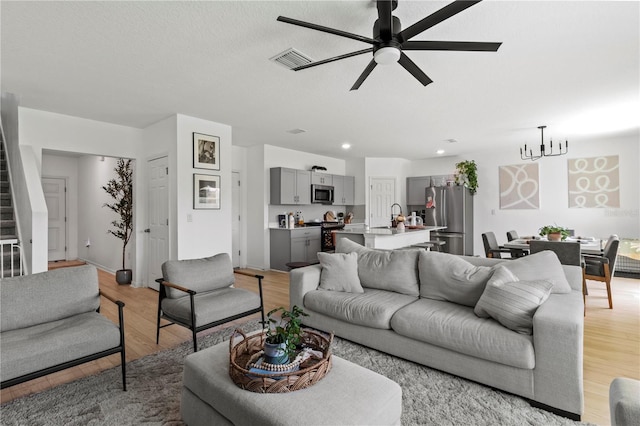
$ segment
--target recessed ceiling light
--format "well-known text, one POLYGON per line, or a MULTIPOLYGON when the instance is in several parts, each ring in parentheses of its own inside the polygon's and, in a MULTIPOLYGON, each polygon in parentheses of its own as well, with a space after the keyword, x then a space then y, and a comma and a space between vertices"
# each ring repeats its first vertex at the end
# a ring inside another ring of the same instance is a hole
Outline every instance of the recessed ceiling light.
POLYGON ((347 143, 343 143, 342 146, 342 148, 346 150, 346 149, 350 149, 351 145, 352 144, 347 143))
POLYGON ((441 155, 445 153, 445 150, 441 149, 438 149, 436 152, 436 154, 441 155))

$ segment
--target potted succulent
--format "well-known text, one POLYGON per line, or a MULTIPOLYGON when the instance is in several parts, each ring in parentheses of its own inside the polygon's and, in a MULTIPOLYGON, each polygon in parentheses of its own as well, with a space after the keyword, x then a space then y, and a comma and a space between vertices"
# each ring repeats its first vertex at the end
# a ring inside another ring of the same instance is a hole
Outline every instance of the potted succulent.
POLYGON ((455 183, 458 185, 464 185, 468 187, 472 195, 476 193, 478 187, 477 172, 477 166, 474 160, 470 160, 468 161, 463 161, 456 164, 455 183))
POLYGON ((299 307, 295 304, 290 312, 283 307, 276 308, 267 313, 269 325, 266 335, 264 348, 265 354, 270 364, 284 364, 295 357, 297 346, 300 342, 302 337, 301 316, 309 316, 299 307), (274 318, 275 313, 280 313, 280 319, 274 318))
POLYGON ((116 281, 120 284, 130 284, 132 281, 132 269, 126 269, 125 260, 126 247, 129 242, 132 235, 133 225, 133 189, 132 176, 133 172, 130 159, 127 160, 120 158, 114 170, 118 176, 108 181, 107 185, 101 188, 114 199, 114 203, 105 203, 103 206, 108 208, 117 214, 120 218, 111 222, 113 228, 106 231, 123 241, 122 254, 122 269, 116 271, 116 281))
POLYGON ((569 230, 563 227, 555 225, 547 225, 540 228, 539 231, 539 236, 547 236, 548 241, 558 241, 565 240, 569 235, 569 230))

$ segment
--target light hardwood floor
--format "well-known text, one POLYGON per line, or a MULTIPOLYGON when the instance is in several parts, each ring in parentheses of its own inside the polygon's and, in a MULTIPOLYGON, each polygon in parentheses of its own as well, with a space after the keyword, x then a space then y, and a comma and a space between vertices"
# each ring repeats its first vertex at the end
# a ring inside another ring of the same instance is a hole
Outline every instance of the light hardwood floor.
MULTIPOLYGON (((606 294, 603 283, 588 281, 589 294, 586 303, 584 347, 584 380, 585 406, 584 421, 605 425, 610 424, 609 415, 608 394, 609 384, 614 377, 623 376, 640 380, 640 280, 615 277, 612 283, 614 310, 608 309, 606 294)), ((163 328, 160 335, 160 344, 155 344, 157 305, 157 292, 147 288, 133 288, 129 286, 118 286, 113 275, 99 270, 100 287, 103 291, 125 303, 126 354, 129 361, 175 346, 191 338, 190 331, 182 327, 174 326, 163 328)), ((2 403, 101 371, 119 364, 119 353, 105 358, 2 390, 1 395, 2 403)), ((277 272, 244 270, 266 276, 263 282, 266 311, 279 306, 288 306, 288 274, 277 272)), ((110 302, 103 298, 101 311, 113 321, 117 321, 117 308, 110 302)), ((257 288, 256 279, 236 274, 238 288, 257 288)), ((237 320, 238 325, 247 320, 237 320)), ((205 334, 215 330, 201 332, 205 334)))

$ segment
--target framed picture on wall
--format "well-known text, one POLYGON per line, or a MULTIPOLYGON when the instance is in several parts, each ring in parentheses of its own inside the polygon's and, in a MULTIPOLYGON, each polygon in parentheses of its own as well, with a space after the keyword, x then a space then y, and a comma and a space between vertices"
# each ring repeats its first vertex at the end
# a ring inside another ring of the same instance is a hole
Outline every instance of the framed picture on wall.
POLYGON ((193 205, 193 209, 220 209, 220 176, 200 174, 194 174, 194 182, 193 205))
POLYGON ((207 135, 194 132, 193 135, 193 154, 194 158, 192 167, 197 168, 215 170, 220 170, 220 138, 216 136, 207 135))

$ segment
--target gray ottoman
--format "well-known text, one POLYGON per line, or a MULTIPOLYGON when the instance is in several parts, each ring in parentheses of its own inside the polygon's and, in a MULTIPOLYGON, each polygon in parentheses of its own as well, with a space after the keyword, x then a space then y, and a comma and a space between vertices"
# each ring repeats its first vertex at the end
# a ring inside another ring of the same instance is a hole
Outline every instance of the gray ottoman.
POLYGON ((635 426, 640 425, 640 381, 627 378, 622 378, 618 377, 613 380, 610 386, 609 395, 611 424, 614 426, 635 426))
POLYGON ((383 376, 333 355, 332 370, 320 382, 308 388, 286 394, 261 394, 243 390, 236 386, 229 376, 229 342, 224 342, 210 348, 188 355, 185 360, 181 405, 182 420, 190 426, 207 425, 349 425, 399 425, 402 411, 402 390, 398 384, 383 376))

